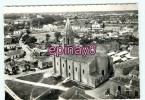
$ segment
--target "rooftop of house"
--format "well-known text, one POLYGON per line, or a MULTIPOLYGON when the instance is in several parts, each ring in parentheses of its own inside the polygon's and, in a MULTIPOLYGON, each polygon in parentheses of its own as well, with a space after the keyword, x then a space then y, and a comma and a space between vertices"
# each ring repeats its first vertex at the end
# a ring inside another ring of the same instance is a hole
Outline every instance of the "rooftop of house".
POLYGON ((123 62, 115 64, 115 68, 124 68, 133 67, 137 65, 139 65, 139 58, 137 58, 123 62))
POLYGON ((21 51, 13 51, 5 53, 6 56, 10 56, 14 55, 21 54, 21 51))
POLYGON ((60 57, 65 58, 72 60, 73 60, 85 63, 92 62, 95 58, 97 56, 104 57, 108 57, 108 55, 103 53, 98 52, 94 55, 88 54, 84 57, 81 56, 83 55, 71 55, 73 54, 67 55, 62 54, 64 55, 60 55, 60 57))
POLYGON ((65 99, 94 99, 94 98, 86 94, 85 94, 84 90, 81 89, 77 87, 74 86, 68 90, 60 95, 60 97, 64 98, 65 99))
POLYGON ((139 75, 139 71, 135 70, 133 70, 129 72, 131 73, 129 74, 138 75, 139 75))
MULTIPOLYGON (((120 77, 122 76, 118 77, 120 76, 111 78, 111 80, 117 82, 125 84, 124 85, 128 84, 126 85, 130 84, 131 78, 129 77, 122 77, 124 76, 120 77)), ((132 79, 132 81, 131 85, 137 87, 139 87, 139 79, 132 79)))

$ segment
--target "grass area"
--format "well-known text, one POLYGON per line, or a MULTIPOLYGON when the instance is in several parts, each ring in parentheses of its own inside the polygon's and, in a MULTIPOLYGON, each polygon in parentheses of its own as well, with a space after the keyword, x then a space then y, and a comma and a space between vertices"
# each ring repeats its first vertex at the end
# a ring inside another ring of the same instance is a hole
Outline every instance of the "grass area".
POLYGON ((55 77, 51 76, 50 77, 43 79, 42 83, 48 84, 51 85, 55 85, 64 80, 63 79, 62 77, 56 79, 55 77))
POLYGON ((55 89, 52 89, 48 91, 38 98, 37 100, 58 100, 59 99, 59 95, 63 93, 64 91, 59 90, 55 89))
POLYGON ((49 90, 49 88, 36 86, 31 85, 18 82, 9 80, 6 80, 5 82, 12 91, 17 95, 19 95, 17 96, 24 100, 29 100, 30 98, 30 94, 31 96, 32 89, 34 89, 32 95, 33 96, 37 96, 42 93, 48 90, 49 90))
POLYGON ((13 98, 11 95, 8 94, 10 93, 5 92, 5 100, 16 100, 14 99, 13 98))
POLYGON ((33 82, 39 82, 43 77, 43 73, 36 73, 38 74, 33 74, 20 77, 17 78, 19 79, 33 82))
POLYGON ((43 87, 38 87, 38 86, 34 88, 32 93, 32 97, 35 98, 39 96, 41 94, 49 90, 49 88, 43 87))
POLYGON ((72 88, 70 87, 75 86, 85 90, 92 90, 92 88, 82 85, 79 83, 71 80, 65 83, 63 83, 61 84, 65 87, 67 87, 72 88))

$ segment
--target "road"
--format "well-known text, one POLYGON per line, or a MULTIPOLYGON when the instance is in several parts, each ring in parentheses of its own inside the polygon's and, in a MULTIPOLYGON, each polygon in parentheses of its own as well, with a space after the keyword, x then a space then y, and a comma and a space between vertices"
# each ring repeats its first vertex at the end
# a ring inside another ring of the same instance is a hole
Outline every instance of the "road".
POLYGON ((98 87, 92 90, 86 90, 85 93, 95 98, 100 98, 100 99, 104 97, 105 97, 105 90, 109 88, 110 86, 110 81, 106 81, 106 82, 102 84, 98 87))
POLYGON ((25 57, 22 59, 20 60, 25 60, 30 61, 31 59, 31 49, 26 45, 22 42, 22 38, 25 34, 26 35, 26 33, 22 35, 22 36, 19 41, 19 44, 26 53, 25 57))

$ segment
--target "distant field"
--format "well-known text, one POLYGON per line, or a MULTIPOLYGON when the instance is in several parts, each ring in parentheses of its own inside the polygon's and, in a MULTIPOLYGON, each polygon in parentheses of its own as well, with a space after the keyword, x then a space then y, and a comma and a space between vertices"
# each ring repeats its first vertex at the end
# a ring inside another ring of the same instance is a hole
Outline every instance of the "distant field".
POLYGON ((19 79, 33 82, 39 82, 43 77, 43 73, 36 73, 38 74, 33 74, 20 77, 17 78, 19 79))
POLYGON ((32 96, 36 97, 40 95, 38 94, 44 93, 44 92, 49 90, 49 88, 36 86, 22 83, 14 81, 8 80, 5 81, 5 82, 12 91, 17 95, 19 95, 17 96, 24 100, 29 100, 30 98, 31 92, 32 92, 32 96), (34 89, 33 92, 32 91, 32 89, 34 89))

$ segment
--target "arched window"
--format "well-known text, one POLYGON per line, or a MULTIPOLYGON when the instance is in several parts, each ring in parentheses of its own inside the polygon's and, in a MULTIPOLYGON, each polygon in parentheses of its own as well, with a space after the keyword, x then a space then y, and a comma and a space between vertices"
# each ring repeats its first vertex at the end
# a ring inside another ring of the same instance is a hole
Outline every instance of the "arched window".
POLYGON ((65 38, 63 40, 65 45, 65 38))
POLYGON ((104 70, 102 70, 102 74, 104 77, 104 70))
POLYGON ((69 45, 70 40, 69 42, 69 38, 67 40, 69 45))

